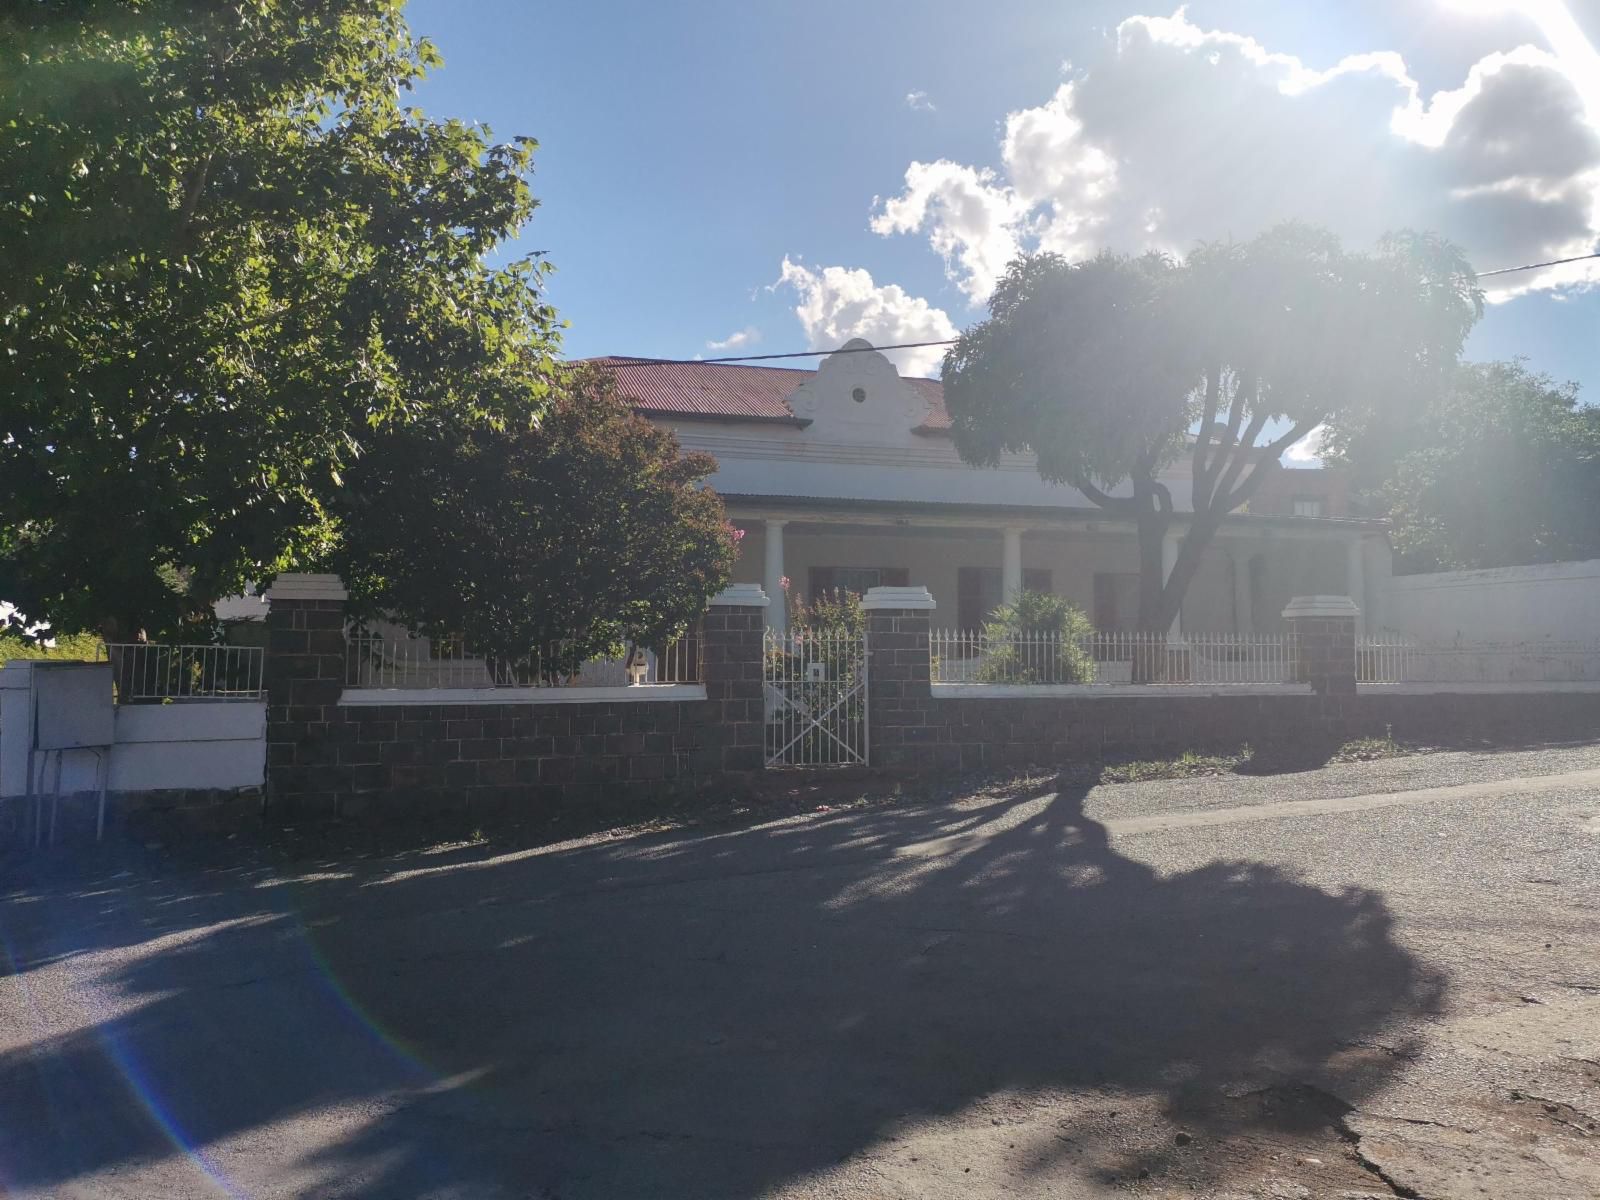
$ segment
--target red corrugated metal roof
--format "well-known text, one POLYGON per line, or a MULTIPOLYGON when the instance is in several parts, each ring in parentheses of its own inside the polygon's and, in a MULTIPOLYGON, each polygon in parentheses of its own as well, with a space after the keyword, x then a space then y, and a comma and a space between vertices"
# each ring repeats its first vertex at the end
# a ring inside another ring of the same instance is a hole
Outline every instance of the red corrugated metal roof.
MULTIPOLYGON (((621 394, 639 411, 661 415, 766 420, 795 418, 786 399, 817 373, 813 370, 734 364, 719 364, 610 357, 589 360, 612 371, 621 394)), ((950 422, 943 405, 942 386, 938 380, 909 379, 905 380, 925 397, 930 410, 919 427, 928 430, 948 429, 950 422)))
POLYGON ((928 404, 928 413, 918 429, 925 432, 948 431, 951 427, 951 421, 944 403, 942 382, 938 380, 919 378, 908 378, 906 382, 922 393, 928 404))

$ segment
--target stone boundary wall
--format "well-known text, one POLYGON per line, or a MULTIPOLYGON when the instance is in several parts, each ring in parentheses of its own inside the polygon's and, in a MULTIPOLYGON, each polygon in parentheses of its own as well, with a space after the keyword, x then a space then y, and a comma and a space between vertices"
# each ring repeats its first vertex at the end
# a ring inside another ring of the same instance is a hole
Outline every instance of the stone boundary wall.
POLYGON ((335 706, 320 731, 281 725, 268 753, 293 763, 274 773, 277 800, 298 809, 357 817, 376 808, 406 815, 462 816, 492 821, 513 815, 519 804, 550 812, 573 806, 599 808, 607 802, 658 791, 665 783, 722 777, 742 748, 731 744, 719 712, 721 702, 709 699, 627 703, 521 704, 430 704, 335 706))
MULTIPOLYGON (((344 596, 335 579, 318 585, 302 578, 272 595, 267 672, 268 812, 281 818, 421 816, 492 821, 550 815, 572 807, 593 813, 709 783, 750 784, 763 772, 762 663, 766 597, 753 588, 724 593, 703 618, 704 698, 556 703, 383 703, 366 691, 360 704, 344 704, 344 596)), ((931 600, 922 589, 882 589, 867 599, 871 765, 898 774, 1003 769, 1250 745, 1280 753, 1315 751, 1364 734, 1450 745, 1465 740, 1557 740, 1600 736, 1600 693, 1432 694, 1356 691, 1353 604, 1340 597, 1305 597, 1287 617, 1301 639, 1302 689, 1105 696, 939 696, 930 681, 929 634, 931 600)))
POLYGON ((1600 693, 1482 694, 1394 694, 1331 696, 1282 694, 987 699, 931 699, 926 707, 881 707, 873 712, 874 764, 902 771, 985 770, 1123 758, 1156 758, 1192 750, 1235 749, 1243 744, 1277 753, 1315 752, 1358 737, 1385 737, 1428 745, 1455 746, 1474 741, 1493 743, 1600 739, 1600 693))
POLYGON ((345 678, 344 595, 336 580, 324 578, 320 587, 302 584, 269 593, 267 755, 270 807, 291 820, 338 815, 390 815, 493 820, 578 806, 591 810, 663 793, 671 787, 748 777, 761 769, 763 725, 761 663, 765 599, 750 595, 720 596, 702 620, 704 699, 636 700, 624 703, 576 699, 571 703, 382 703, 340 704, 345 678))
POLYGON ((875 608, 868 615, 871 661, 869 692, 873 765, 901 772, 963 771, 1082 762, 1105 758, 1141 758, 1245 744, 1281 753, 1314 752, 1356 737, 1371 736, 1454 746, 1465 741, 1553 741, 1600 737, 1600 692, 1418 694, 1400 691, 1357 693, 1354 676, 1354 621, 1351 615, 1337 615, 1337 598, 1308 598, 1298 617, 1285 613, 1301 640, 1302 677, 1313 691, 1230 694, 1225 690, 1176 695, 962 697, 957 693, 936 694, 929 675, 929 613, 924 609, 875 608))

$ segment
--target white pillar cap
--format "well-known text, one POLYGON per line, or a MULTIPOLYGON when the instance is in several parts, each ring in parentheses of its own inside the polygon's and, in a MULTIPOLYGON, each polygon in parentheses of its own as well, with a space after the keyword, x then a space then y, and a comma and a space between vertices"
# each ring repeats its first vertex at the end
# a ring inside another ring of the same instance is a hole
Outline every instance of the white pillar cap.
POLYGON ((861 604, 864 610, 932 610, 937 606, 928 589, 922 586, 894 587, 878 586, 869 589, 861 604))
POLYGON ((1360 608, 1351 597, 1336 595, 1295 596, 1282 612, 1283 619, 1326 617, 1345 617, 1354 618, 1360 614, 1360 608))
POLYGON ((273 581, 266 592, 269 604, 275 600, 331 600, 342 601, 348 599, 348 592, 338 574, 318 573, 281 573, 273 581))
POLYGON ((767 607, 772 602, 760 584, 745 583, 731 585, 710 599, 709 604, 715 606, 767 607))

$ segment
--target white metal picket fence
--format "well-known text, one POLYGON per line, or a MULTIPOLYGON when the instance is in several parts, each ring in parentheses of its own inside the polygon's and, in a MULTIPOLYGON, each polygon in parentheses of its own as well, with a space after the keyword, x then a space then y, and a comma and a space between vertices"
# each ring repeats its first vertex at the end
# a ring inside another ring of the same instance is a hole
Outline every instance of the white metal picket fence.
MULTIPOLYGON (((469 652, 459 640, 439 641, 393 633, 382 635, 352 634, 347 637, 346 686, 354 688, 457 689, 536 686, 578 688, 628 686, 631 682, 627 655, 581 660, 558 642, 512 660, 498 660, 469 652)), ((643 671, 639 682, 647 684, 700 683, 700 637, 694 629, 659 651, 643 650, 643 671)))
POLYGON ((1249 635, 1198 633, 1170 636, 1158 633, 1098 632, 1075 640, 1052 631, 993 636, 983 631, 936 630, 930 634, 931 676, 933 683, 1041 684, 1099 686, 1122 686, 1139 683, 1205 686, 1287 684, 1296 681, 1297 647, 1293 634, 1249 635))
POLYGON ((102 646, 103 661, 111 663, 114 695, 118 703, 152 703, 190 699, 254 700, 265 696, 265 648, 206 644, 112 643, 102 646))
POLYGON ((765 631, 763 661, 763 691, 765 715, 765 763, 768 768, 838 766, 867 763, 869 754, 868 651, 866 634, 842 629, 795 629, 780 633, 769 628, 765 631))
POLYGON ((1361 684, 1448 683, 1487 684, 1600 682, 1600 640, 1541 639, 1520 641, 1460 640, 1432 644, 1400 634, 1385 633, 1358 638, 1356 653, 1356 678, 1361 684))

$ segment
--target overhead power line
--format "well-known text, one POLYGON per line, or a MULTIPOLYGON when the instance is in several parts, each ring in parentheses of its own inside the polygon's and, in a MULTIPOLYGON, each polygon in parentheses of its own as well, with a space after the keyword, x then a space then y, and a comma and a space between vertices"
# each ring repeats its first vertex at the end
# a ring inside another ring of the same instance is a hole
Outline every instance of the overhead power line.
MULTIPOLYGON (((798 352, 688 359, 632 358, 628 356, 610 356, 614 358, 632 361, 675 364, 729 364, 830 356, 843 353, 857 353, 954 345, 957 339, 940 340, 858 347, 846 347, 798 352)), ((1578 256, 1475 273, 1472 278, 1479 279, 1591 260, 1600 258, 1600 251, 1578 256)))
POLYGON ((1484 278, 1540 268, 1567 264, 1600 258, 1600 252, 1543 262, 1476 273, 1473 278, 1484 278))
POLYGON ((915 342, 879 346, 843 347, 833 350, 823 350, 793 353, 771 354, 691 360, 709 363, 720 363, 758 361, 817 356, 827 356, 838 353, 857 353, 864 352, 951 345, 956 339, 915 342))

